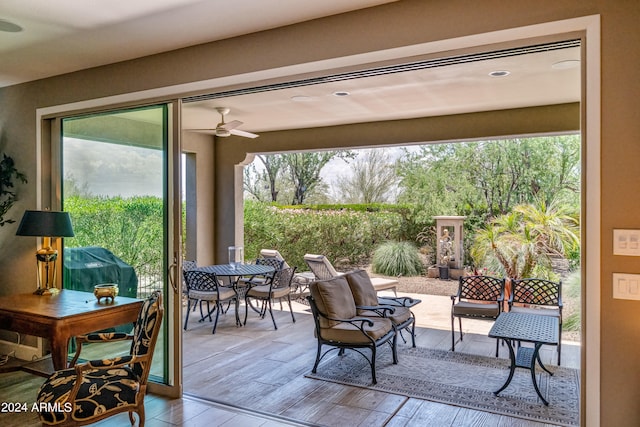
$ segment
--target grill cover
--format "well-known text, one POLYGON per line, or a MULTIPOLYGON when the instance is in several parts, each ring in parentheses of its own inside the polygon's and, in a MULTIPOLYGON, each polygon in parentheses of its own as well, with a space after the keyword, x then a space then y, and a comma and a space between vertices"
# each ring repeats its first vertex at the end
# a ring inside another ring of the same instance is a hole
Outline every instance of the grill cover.
POLYGON ((94 286, 98 284, 111 283, 118 284, 120 296, 137 298, 137 277, 133 267, 123 261, 107 249, 100 247, 78 247, 76 248, 65 248, 64 255, 64 288, 89 292, 93 292, 94 286))

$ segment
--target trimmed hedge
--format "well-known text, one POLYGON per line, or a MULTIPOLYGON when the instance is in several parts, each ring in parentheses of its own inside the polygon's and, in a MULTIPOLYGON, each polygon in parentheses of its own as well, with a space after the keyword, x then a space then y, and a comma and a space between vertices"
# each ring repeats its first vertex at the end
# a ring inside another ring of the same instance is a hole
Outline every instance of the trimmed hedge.
POLYGON ((307 270, 303 257, 305 253, 325 254, 336 267, 350 267, 368 263, 373 251, 379 244, 391 240, 401 240, 404 221, 402 215, 397 212, 382 209, 371 211, 364 209, 352 210, 344 206, 339 209, 321 209, 305 207, 278 207, 252 201, 245 201, 245 257, 249 260, 258 256, 261 248, 277 249, 290 264, 297 266, 301 270, 307 270))

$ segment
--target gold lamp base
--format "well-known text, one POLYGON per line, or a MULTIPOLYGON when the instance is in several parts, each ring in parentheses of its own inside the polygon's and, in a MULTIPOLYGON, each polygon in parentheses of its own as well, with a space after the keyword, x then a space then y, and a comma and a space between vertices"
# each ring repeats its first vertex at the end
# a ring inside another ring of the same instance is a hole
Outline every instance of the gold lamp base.
MULTIPOLYGON (((40 295, 45 296, 58 294, 60 290, 55 287, 56 277, 56 262, 58 255, 57 250, 53 249, 49 246, 46 246, 37 251, 36 255, 36 259, 38 271, 38 287, 34 293, 36 295, 40 295)), ((49 245, 49 240, 44 243, 49 245)))

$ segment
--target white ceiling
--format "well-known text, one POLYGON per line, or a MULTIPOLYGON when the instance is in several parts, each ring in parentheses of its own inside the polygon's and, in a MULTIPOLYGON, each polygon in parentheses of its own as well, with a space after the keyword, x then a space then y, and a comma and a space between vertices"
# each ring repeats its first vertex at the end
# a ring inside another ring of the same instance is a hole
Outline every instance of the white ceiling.
MULTIPOLYGON (((0 30, 5 20, 23 27, 21 32, 0 32, 0 87, 253 32, 390 2, 394 0, 140 0, 0 0, 0 30)), ((551 67, 561 61, 581 59, 579 48, 574 48, 507 57, 407 72, 183 104, 183 125, 185 129, 214 128, 219 121, 215 106, 232 108, 227 120, 239 120, 245 123, 238 129, 257 133, 276 130, 439 115, 580 101, 580 67, 551 67), (491 77, 488 72, 507 69, 511 74, 504 77, 491 77), (350 96, 336 97, 335 91, 348 91, 350 96), (304 101, 294 101, 293 97, 303 97, 304 101)))
POLYGON ((189 46, 269 29, 391 2, 396 0, 152 0, 0 0, 0 30, 4 20, 24 28, 19 32, 0 32, 0 87, 158 53, 189 46))

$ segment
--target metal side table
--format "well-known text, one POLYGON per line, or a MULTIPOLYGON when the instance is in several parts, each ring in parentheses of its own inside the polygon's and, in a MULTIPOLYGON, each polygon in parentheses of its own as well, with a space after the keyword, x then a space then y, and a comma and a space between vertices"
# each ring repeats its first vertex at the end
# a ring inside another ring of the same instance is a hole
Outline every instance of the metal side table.
POLYGON ((529 369, 534 387, 537 394, 545 405, 549 404, 547 399, 542 396, 537 383, 535 371, 536 360, 541 368, 549 374, 553 375, 542 363, 539 356, 539 351, 542 345, 558 345, 560 338, 558 334, 558 319, 551 316, 532 314, 504 312, 500 314, 489 332, 488 336, 492 338, 503 339, 507 344, 509 351, 511 364, 508 378, 502 387, 493 393, 497 396, 510 384, 516 367, 529 369), (513 341, 534 343, 534 348, 526 347, 518 347, 516 354, 513 347, 513 341))

